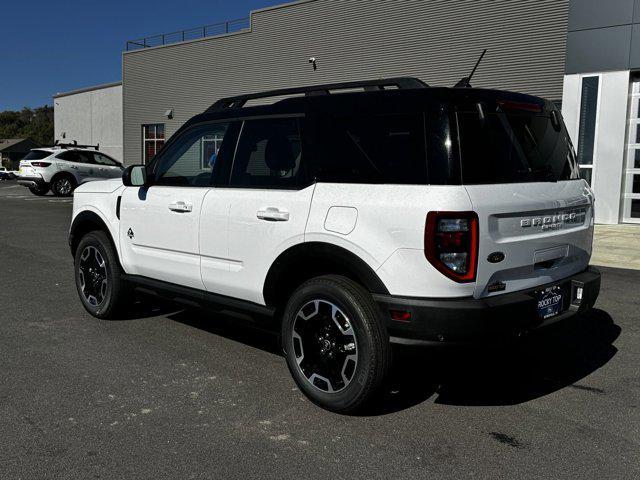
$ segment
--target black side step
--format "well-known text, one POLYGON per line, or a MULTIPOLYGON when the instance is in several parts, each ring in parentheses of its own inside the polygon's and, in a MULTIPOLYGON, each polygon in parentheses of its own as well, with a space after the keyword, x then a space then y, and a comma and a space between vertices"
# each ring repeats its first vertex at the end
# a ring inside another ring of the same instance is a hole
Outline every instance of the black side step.
POLYGON ((230 310, 238 312, 255 314, 272 318, 275 314, 275 308, 269 307, 251 302, 212 293, 157 280, 142 276, 123 274, 122 279, 129 284, 137 291, 155 296, 190 307, 217 310, 230 310))

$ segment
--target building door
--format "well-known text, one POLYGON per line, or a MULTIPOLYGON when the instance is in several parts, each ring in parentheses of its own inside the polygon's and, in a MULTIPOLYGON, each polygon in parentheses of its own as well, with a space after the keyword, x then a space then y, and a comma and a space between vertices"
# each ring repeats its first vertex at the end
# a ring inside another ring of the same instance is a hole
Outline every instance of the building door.
POLYGON ((631 85, 630 111, 627 146, 626 165, 626 169, 624 177, 624 184, 622 196, 623 222, 632 223, 640 223, 640 79, 634 79, 631 85))

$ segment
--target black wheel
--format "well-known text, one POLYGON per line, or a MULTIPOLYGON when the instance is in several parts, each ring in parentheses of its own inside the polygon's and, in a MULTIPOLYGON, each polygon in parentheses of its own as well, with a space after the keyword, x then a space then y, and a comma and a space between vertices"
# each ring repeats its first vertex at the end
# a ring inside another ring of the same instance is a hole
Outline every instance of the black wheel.
POLYGON ((47 194, 49 190, 49 186, 36 186, 32 187, 29 187, 29 191, 30 190, 32 194, 39 196, 43 196, 47 194))
POLYGON ((362 407, 371 399, 383 382, 391 363, 391 351, 388 335, 378 307, 369 293, 358 284, 344 277, 331 275, 315 278, 305 283, 294 292, 285 309, 282 326, 282 341, 288 366, 298 386, 310 400, 326 409, 341 413, 352 413, 362 407))
POLYGON ((76 188, 76 184, 75 180, 72 176, 68 175, 62 175, 53 179, 51 183, 51 190, 54 195, 60 197, 67 197, 71 195, 76 188))
POLYGON ((76 251, 74 264, 76 285, 78 293, 85 309, 92 315, 100 319, 112 318, 120 309, 124 305, 126 296, 121 278, 121 271, 117 255, 106 234, 100 231, 94 231, 84 236, 81 240, 76 251))

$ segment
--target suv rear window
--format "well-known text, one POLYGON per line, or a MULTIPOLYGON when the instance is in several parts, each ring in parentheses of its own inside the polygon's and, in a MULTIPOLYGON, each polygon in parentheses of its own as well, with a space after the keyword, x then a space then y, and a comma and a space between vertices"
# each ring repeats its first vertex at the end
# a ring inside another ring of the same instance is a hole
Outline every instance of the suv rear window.
POLYGON ((318 150, 314 175, 319 181, 347 183, 427 184, 427 171, 424 130, 424 114, 418 114, 395 114, 336 116, 318 118, 320 128, 316 128, 318 150))
POLYGON ((46 158, 51 155, 51 152, 42 150, 31 150, 24 158, 23 160, 40 160, 46 158))
POLYGON ((559 113, 545 112, 537 105, 512 102, 497 102, 493 108, 483 103, 476 104, 476 109, 458 109, 457 117, 460 145, 462 180, 464 184, 522 183, 569 180, 578 178, 578 171, 576 166, 574 152, 559 113))

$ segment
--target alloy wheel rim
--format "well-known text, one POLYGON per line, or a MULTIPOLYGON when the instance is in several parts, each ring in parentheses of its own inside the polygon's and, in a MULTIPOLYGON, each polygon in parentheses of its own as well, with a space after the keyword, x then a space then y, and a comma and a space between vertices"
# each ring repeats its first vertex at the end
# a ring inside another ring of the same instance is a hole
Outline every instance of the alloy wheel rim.
POLYGON ((79 277, 81 290, 84 297, 89 304, 96 307, 100 306, 106 298, 108 286, 108 279, 106 263, 100 252, 93 246, 86 246, 82 252, 79 264, 79 277))
POLYGON ((65 195, 69 193, 71 189, 71 182, 67 179, 62 179, 58 181, 58 190, 61 194, 65 195))
POLYGON ((356 335, 350 320, 338 306, 327 300, 316 299, 305 304, 297 313, 293 324, 292 335, 293 351, 299 371, 313 387, 326 393, 337 393, 345 389, 351 382, 355 375, 358 357, 358 349, 356 335))

